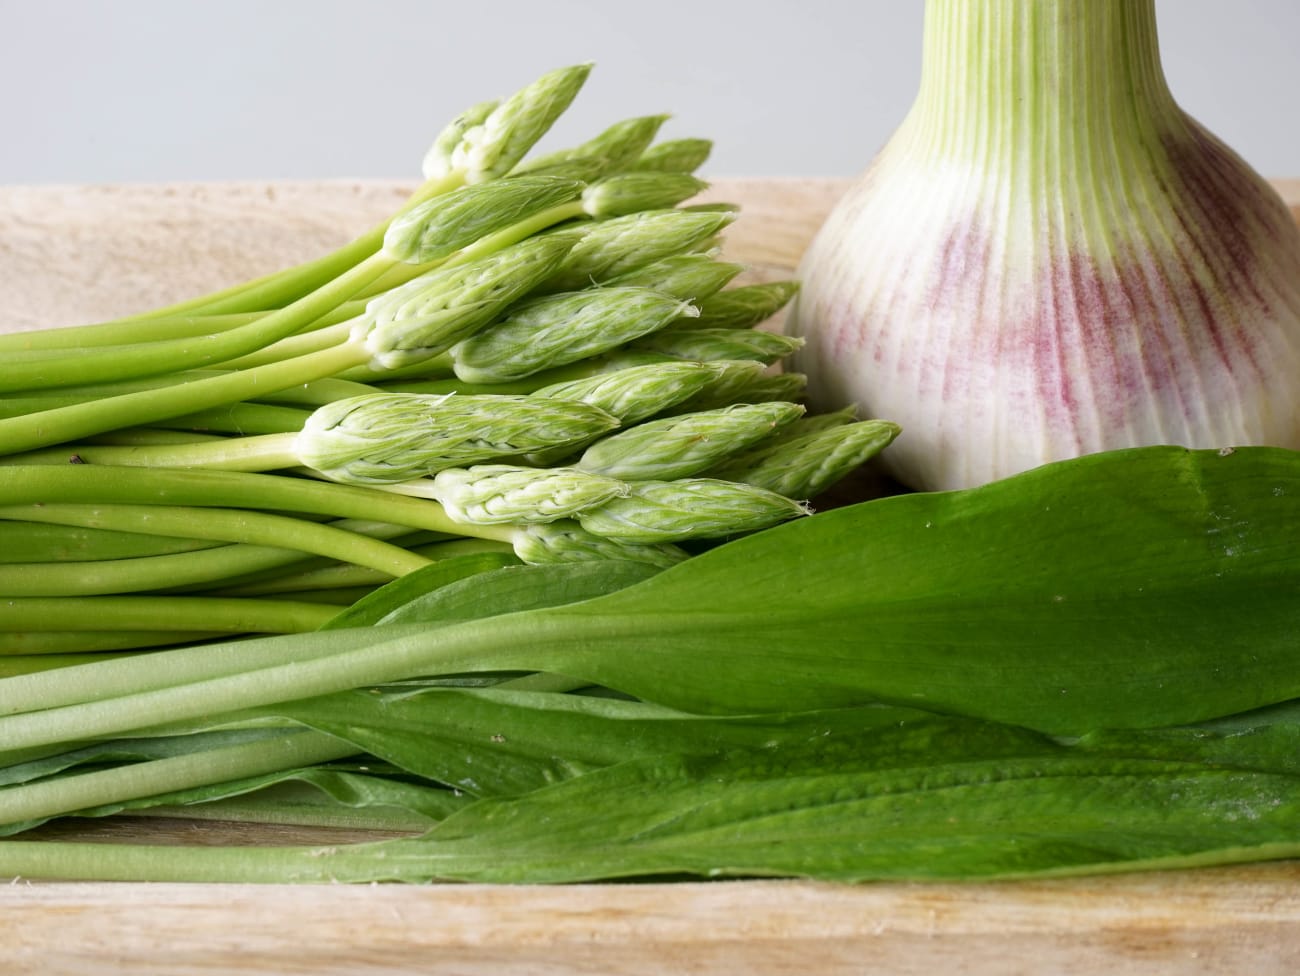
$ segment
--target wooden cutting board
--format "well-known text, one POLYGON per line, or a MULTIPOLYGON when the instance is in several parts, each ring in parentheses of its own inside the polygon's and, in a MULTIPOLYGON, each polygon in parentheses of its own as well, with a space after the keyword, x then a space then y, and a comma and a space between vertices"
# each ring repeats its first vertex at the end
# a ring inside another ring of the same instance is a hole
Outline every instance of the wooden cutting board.
MULTIPOLYGON (((1212 974, 1262 976, 1300 972, 1300 861, 1267 865, 1064 881, 978 885, 888 884, 853 886, 790 882, 583 885, 558 888, 471 885, 322 887, 31 883, 20 879, 0 887, 0 960, 6 973, 188 976, 192 974, 392 974, 414 972, 496 976, 561 974, 810 974, 970 974, 1212 974)), ((398 206, 407 187, 397 182, 0 188, 0 330, 98 320, 161 304, 244 279, 336 247, 398 206)), ((836 180, 717 180, 709 196, 742 204, 742 218, 728 231, 728 257, 748 264, 753 278, 789 277, 806 243, 846 184, 836 180)), ((167 843, 292 843, 323 838, 322 832, 133 818, 57 830, 80 839, 144 838, 167 843)), ((1300 219, 1300 179, 1278 186, 1300 219)))

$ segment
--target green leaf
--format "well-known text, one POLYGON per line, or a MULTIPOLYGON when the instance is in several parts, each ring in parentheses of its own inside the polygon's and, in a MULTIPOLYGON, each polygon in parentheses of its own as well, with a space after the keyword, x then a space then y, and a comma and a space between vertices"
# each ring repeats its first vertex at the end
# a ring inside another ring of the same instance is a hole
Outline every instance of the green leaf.
POLYGON ((708 551, 639 585, 596 601, 537 614, 526 622, 535 634, 527 654, 510 654, 515 666, 548 667, 682 710, 719 713, 818 709, 878 700, 1014 723, 1058 733, 1194 722, 1300 696, 1300 644, 1300 453, 1272 448, 1239 449, 1234 453, 1148 448, 1102 454, 1047 466, 974 490, 892 497, 826 512, 708 551))
POLYGON ((276 729, 236 728, 217 730, 199 730, 189 734, 102 741, 0 768, 0 787, 30 782, 85 767, 95 767, 118 763, 148 761, 190 754, 203 750, 270 739, 280 734, 276 729))
POLYGON ((649 578, 661 570, 647 563, 621 560, 596 560, 587 562, 508 566, 455 580, 394 608, 381 619, 383 624, 405 624, 423 622, 469 621, 497 615, 569 604, 604 595, 649 578))
POLYGON ((438 561, 426 567, 401 576, 358 601, 325 624, 321 630, 374 626, 395 612, 432 592, 463 579, 520 563, 511 553, 483 552, 466 554, 438 561))
POLYGON ((639 759, 509 800, 485 800, 466 808, 421 839, 391 844, 385 853, 414 875, 420 857, 429 876, 492 882, 563 882, 658 875, 801 876, 844 881, 996 878, 1069 874, 1263 859, 1300 854, 1300 777, 1153 757, 1096 756, 1011 727, 938 721, 909 727, 706 757, 655 757, 639 759))
POLYGON ((1029 730, 975 720, 938 717, 865 729, 827 728, 820 734, 690 755, 649 754, 510 798, 481 800, 464 806, 422 837, 318 848, 187 848, 65 843, 0 843, 0 873, 31 876, 170 881, 346 882, 455 880, 486 883, 552 883, 691 875, 718 877, 796 876, 838 881, 1024 878, 1234 863, 1300 856, 1300 774, 1271 766, 1246 732, 1297 727, 1295 708, 1287 714, 1251 717, 1196 731, 1215 757, 1205 762, 1185 752, 1194 735, 1169 743, 1163 733, 1130 733, 1130 746, 1099 751, 1084 743, 1067 744, 1029 730))
POLYGON ((1194 725, 1145 730, 1098 730, 1078 739, 1080 747, 1099 754, 1137 756, 1162 756, 1244 770, 1259 770, 1300 776, 1300 700, 1194 725))
POLYGON ((578 603, 431 627, 414 624, 203 647, 222 664, 205 671, 182 651, 135 659, 52 672, 113 689, 116 698, 89 703, 35 674, 3 679, 0 735, 14 751, 140 727, 424 676, 513 671, 551 672, 687 712, 718 714, 805 711, 881 702, 994 720, 1064 735, 1198 722, 1300 697, 1296 634, 1300 632, 1300 453, 1270 448, 1238 449, 1234 454, 1149 447, 1062 462, 971 491, 899 496, 834 510, 715 548, 615 593, 578 603), (154 680, 163 663, 195 677, 154 680), (254 669, 232 673, 231 663, 253 657, 254 669), (328 636, 331 654, 316 645, 328 636))
POLYGON ((356 691, 295 703, 266 710, 344 740, 411 773, 478 796, 510 796, 633 758, 689 752, 711 752, 758 743, 769 745, 812 740, 822 736, 917 721, 931 717, 916 710, 879 706, 796 714, 714 717, 693 715, 635 701, 570 695, 515 691, 505 688, 475 689, 432 688, 405 695, 356 691))
MULTIPOLYGON (((364 826, 359 817, 344 811, 367 811, 368 826, 407 831, 423 829, 464 806, 469 800, 447 789, 365 773, 314 766, 274 772, 185 790, 132 799, 71 812, 69 816, 98 818, 125 812, 140 812, 162 807, 175 808, 195 807, 195 816, 206 816, 201 806, 293 784, 311 789, 265 793, 257 805, 245 804, 243 819, 280 823, 326 823, 331 820, 351 826, 364 826)), ((0 837, 37 827, 41 820, 0 826, 0 837)), ((184 810, 171 810, 172 815, 185 816, 184 810)))

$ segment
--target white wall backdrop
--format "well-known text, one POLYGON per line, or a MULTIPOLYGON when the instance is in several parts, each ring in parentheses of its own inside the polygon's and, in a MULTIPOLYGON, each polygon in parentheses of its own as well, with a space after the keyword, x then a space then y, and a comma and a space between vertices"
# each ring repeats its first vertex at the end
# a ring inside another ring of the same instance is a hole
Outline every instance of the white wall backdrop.
MULTIPOLYGON (((620 117, 658 112, 674 114, 664 136, 707 136, 717 144, 706 175, 845 176, 857 173, 892 130, 912 100, 919 71, 921 0, 478 0, 0 0, 0 183, 118 182, 414 176, 428 141, 444 122, 471 102, 506 93, 552 67, 586 61, 597 63, 586 89, 545 145, 577 141, 620 117)), ((1296 119, 1300 1, 1282 0, 1159 0, 1160 27, 1167 72, 1181 103, 1269 176, 1300 176, 1300 124, 1296 119)))

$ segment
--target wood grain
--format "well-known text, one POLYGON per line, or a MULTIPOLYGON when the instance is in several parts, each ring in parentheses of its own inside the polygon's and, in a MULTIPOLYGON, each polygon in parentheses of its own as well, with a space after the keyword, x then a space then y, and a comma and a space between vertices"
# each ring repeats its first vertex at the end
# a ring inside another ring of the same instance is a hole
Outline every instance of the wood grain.
MULTIPOLYGON (((573 973, 628 974, 973 974, 1211 974, 1263 976, 1300 971, 1300 862, 1235 868, 1002 885, 834 885, 788 882, 585 885, 557 888, 493 886, 345 887, 130 885, 16 882, 0 887, 0 957, 7 973, 59 974, 397 974, 417 971, 482 976, 573 973)), ((0 188, 0 329, 21 329, 102 319, 170 302, 320 254, 380 219, 400 202, 407 187, 391 180, 368 182, 0 188)), ((846 183, 839 180, 717 180, 708 196, 742 204, 743 215, 728 234, 727 257, 747 263, 756 278, 786 276, 846 183)), ((60 828, 88 840, 144 833, 160 843, 289 842, 300 834, 227 825, 126 819, 110 824, 60 828)), ((1277 183, 1300 220, 1300 179, 1277 183)))
POLYGON ((1127 876, 1087 882, 973 886, 911 885, 845 886, 792 882, 731 882, 710 884, 583 886, 548 889, 488 886, 247 888, 239 886, 129 885, 32 885, 0 889, 0 928, 8 972, 60 975, 119 972, 143 976, 197 976, 201 974, 393 974, 413 972, 498 976, 588 973, 610 976, 661 973, 675 976, 889 974, 1106 974, 1110 976, 1163 973, 1247 976, 1294 973, 1300 961, 1296 930, 1300 867, 1291 864, 1267 872, 1230 870, 1175 876, 1127 876))

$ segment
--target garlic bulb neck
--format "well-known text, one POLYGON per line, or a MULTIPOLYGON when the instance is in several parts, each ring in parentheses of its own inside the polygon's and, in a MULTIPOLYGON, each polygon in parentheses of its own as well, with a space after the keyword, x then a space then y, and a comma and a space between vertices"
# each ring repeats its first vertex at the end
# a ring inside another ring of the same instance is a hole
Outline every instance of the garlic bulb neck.
POLYGON ((1160 63, 1153 0, 1087 0, 1083 2, 1008 2, 1004 0, 931 0, 926 9, 921 82, 913 109, 894 140, 908 152, 980 166, 1027 163, 1048 153, 1078 165, 1092 162, 1102 150, 1129 151, 1167 128, 1183 126, 1160 63))
POLYGON ((857 402, 865 414, 897 421, 904 431, 882 459, 905 484, 924 489, 967 487, 1047 462, 1113 448, 1159 443, 1217 447, 1264 443, 1300 449, 1300 231, 1274 189, 1177 106, 1160 67, 1153 0, 927 0, 922 79, 915 105, 894 136, 829 217, 800 266, 802 289, 787 328, 807 341, 793 367, 808 374, 812 407, 824 411, 857 402))

